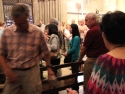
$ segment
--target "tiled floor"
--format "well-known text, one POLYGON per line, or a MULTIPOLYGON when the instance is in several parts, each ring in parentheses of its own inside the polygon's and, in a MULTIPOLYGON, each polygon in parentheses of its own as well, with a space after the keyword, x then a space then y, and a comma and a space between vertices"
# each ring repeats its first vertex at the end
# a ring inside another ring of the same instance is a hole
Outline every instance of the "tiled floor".
MULTIPOLYGON (((68 68, 62 68, 61 70, 61 74, 62 76, 66 75, 71 74, 71 72, 70 67, 66 67, 68 68)), ((79 89, 79 94, 83 94, 83 86, 80 86, 79 89)), ((83 81, 84 76, 83 78, 83 76, 79 76, 78 79, 79 82, 83 81)), ((67 94, 66 90, 62 90, 64 91, 60 91, 59 94, 67 94)), ((47 72, 45 70, 43 73, 44 77, 47 77, 47 72)), ((61 64, 63 64, 63 61, 64 57, 62 56, 61 60, 61 64)), ((45 65, 44 61, 43 64, 44 65, 45 65)))

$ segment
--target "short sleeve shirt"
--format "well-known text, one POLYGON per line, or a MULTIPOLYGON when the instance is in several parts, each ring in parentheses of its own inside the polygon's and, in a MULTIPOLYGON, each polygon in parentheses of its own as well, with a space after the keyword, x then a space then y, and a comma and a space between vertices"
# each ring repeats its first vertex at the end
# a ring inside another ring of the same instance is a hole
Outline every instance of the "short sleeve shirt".
POLYGON ((48 54, 49 52, 46 41, 44 37, 44 35, 39 28, 40 27, 38 27, 34 25, 29 23, 29 27, 27 31, 27 32, 22 33, 18 31, 16 31, 16 27, 15 24, 14 24, 10 26, 5 29, 2 35, 0 45, 1 43, 0 48, 0 55, 4 56, 6 60, 9 67, 12 68, 28 68, 33 66, 37 64, 42 58, 42 53, 48 54))

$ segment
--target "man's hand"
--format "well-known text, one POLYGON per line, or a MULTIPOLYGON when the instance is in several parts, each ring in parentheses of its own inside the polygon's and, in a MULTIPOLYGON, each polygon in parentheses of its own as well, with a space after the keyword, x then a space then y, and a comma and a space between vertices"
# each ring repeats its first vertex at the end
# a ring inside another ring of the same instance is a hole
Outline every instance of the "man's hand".
POLYGON ((78 59, 77 62, 82 62, 84 60, 78 59))
POLYGON ((5 72, 5 74, 7 77, 9 81, 9 82, 14 83, 18 82, 19 80, 19 79, 15 73, 10 69, 7 69, 5 72))
POLYGON ((67 88, 66 91, 67 89, 67 94, 78 94, 78 92, 74 90, 67 88))
POLYGON ((56 77, 54 72, 53 72, 52 68, 48 68, 47 71, 48 69, 48 79, 52 77, 56 77))
POLYGON ((63 55, 66 56, 67 56, 67 52, 64 52, 63 55))

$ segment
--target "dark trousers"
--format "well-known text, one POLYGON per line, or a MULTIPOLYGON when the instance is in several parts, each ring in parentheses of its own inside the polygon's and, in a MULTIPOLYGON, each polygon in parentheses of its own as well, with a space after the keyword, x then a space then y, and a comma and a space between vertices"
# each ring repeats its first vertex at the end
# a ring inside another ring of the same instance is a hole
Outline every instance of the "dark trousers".
MULTIPOLYGON (((51 65, 53 66, 61 64, 60 63, 60 58, 56 59, 51 59, 51 65)), ((57 72, 57 69, 53 69, 53 70, 56 76, 57 72)))
MULTIPOLYGON (((74 66, 70 67, 72 68, 72 73, 77 73, 78 71, 78 67, 74 66)), ((74 86, 76 87, 72 87, 72 89, 77 91, 78 93, 79 89, 79 86, 74 86)), ((78 80, 77 82, 77 77, 75 77, 75 81, 77 84, 78 80)))

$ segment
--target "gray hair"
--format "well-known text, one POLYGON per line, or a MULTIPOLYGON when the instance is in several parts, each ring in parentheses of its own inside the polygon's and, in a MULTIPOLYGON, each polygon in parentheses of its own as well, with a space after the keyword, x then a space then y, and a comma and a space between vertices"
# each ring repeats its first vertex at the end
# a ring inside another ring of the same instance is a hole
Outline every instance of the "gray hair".
POLYGON ((57 19, 55 18, 51 18, 50 21, 50 23, 52 23, 56 25, 60 24, 59 23, 57 19))
POLYGON ((28 18, 30 14, 29 5, 28 4, 20 3, 16 3, 12 8, 11 12, 11 16, 15 18, 16 18, 22 15, 26 15, 28 18))
POLYGON ((98 21, 99 23, 99 19, 97 14, 92 12, 91 12, 87 14, 90 19, 95 19, 97 23, 98 21))

